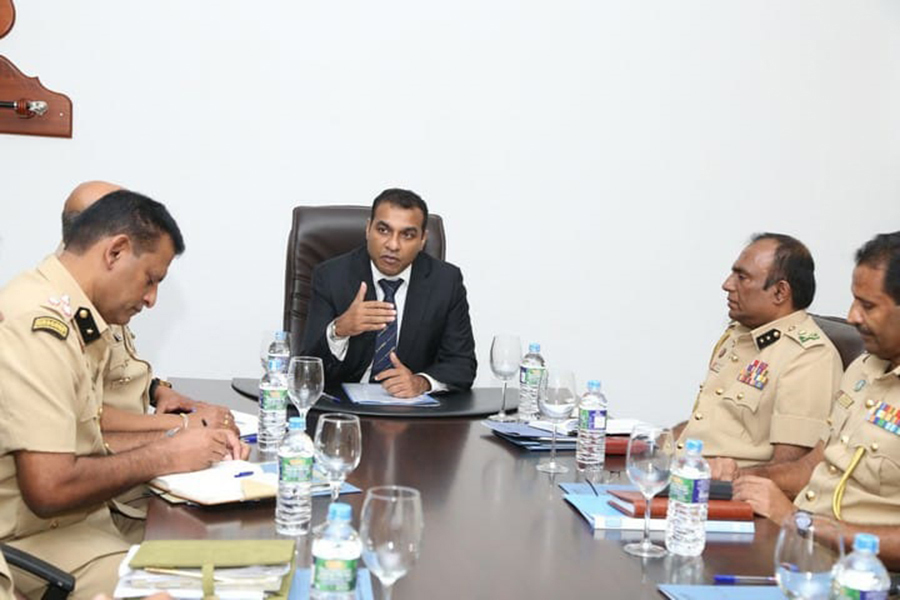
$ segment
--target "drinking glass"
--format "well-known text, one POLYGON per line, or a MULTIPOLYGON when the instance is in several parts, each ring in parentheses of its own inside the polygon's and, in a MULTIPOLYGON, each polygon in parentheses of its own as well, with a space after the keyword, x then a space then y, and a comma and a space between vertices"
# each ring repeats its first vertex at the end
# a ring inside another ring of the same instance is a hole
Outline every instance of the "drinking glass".
POLYGON ((521 359, 521 343, 518 336, 506 334, 494 335, 491 347, 490 364, 492 372, 502 383, 502 399, 501 408, 499 412, 488 417, 489 420, 497 422, 507 422, 517 420, 506 413, 506 396, 508 381, 512 380, 519 371, 521 359))
POLYGON ((291 400, 297 410, 299 415, 304 421, 304 429, 307 414, 311 406, 317 401, 324 391, 324 370, 322 361, 319 357, 301 356, 296 356, 291 358, 288 369, 287 377, 288 393, 291 400))
POLYGON ((332 503, 337 501, 341 485, 349 472, 353 471, 359 464, 361 456, 361 445, 360 422, 358 416, 345 414, 329 413, 319 417, 316 429, 314 446, 316 461, 325 473, 330 485, 332 503))
POLYGON ((413 567, 418 558, 423 530, 423 519, 420 492, 414 488, 393 485, 370 488, 367 492, 361 515, 360 537, 363 545, 362 554, 365 563, 369 569, 381 582, 384 600, 390 600, 393 584, 413 567))
POLYGON ((644 514, 644 529, 641 542, 628 544, 623 548, 627 553, 641 557, 660 557, 666 555, 666 550, 661 546, 651 543, 649 533, 652 498, 668 485, 674 450, 673 436, 670 429, 644 424, 638 424, 633 428, 627 447, 626 468, 628 476, 632 483, 638 487, 647 502, 644 514))
POLYGON ((556 451, 557 429, 559 424, 570 416, 577 400, 574 375, 571 371, 551 369, 547 374, 547 386, 541 388, 538 395, 538 402, 541 413, 552 423, 551 456, 549 462, 543 462, 537 465, 538 470, 548 473, 567 473, 569 469, 556 461, 556 451))
POLYGON ((843 536, 839 523, 827 517, 815 515, 799 510, 785 519, 781 527, 776 544, 774 558, 776 579, 780 588, 788 598, 794 598, 811 600, 828 599, 831 590, 834 567, 844 556, 843 536))

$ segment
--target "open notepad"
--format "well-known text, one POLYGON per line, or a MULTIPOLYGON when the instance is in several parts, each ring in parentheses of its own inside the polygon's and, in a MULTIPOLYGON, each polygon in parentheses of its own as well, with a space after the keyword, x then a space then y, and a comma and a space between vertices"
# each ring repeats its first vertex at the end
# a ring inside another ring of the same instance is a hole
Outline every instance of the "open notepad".
POLYGON ((344 383, 343 388, 351 403, 362 405, 399 406, 440 406, 440 401, 427 394, 423 394, 413 398, 397 398, 390 395, 380 384, 358 383, 344 383))

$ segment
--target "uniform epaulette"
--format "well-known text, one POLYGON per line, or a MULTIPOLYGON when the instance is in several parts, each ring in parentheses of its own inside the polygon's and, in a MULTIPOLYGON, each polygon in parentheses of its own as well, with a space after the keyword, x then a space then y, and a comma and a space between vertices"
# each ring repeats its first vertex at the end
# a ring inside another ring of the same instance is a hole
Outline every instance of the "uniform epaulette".
POLYGON ((788 328, 788 329, 785 333, 786 336, 794 340, 805 348, 808 348, 825 344, 824 340, 825 336, 822 332, 816 329, 808 329, 796 327, 788 328))
POLYGON ((74 317, 75 323, 78 328, 82 338, 87 345, 101 337, 90 309, 81 306, 75 313, 74 317))

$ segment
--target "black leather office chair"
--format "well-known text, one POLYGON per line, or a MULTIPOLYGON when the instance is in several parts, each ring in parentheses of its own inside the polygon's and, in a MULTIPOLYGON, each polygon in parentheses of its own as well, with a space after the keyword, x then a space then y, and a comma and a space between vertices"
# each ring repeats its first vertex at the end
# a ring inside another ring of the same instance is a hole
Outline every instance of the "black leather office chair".
MULTIPOLYGON (((320 262, 350 251, 365 243, 365 224, 371 213, 371 207, 361 206, 299 206, 294 208, 292 225, 287 246, 283 327, 289 332, 292 353, 296 354, 299 350, 305 325, 312 288, 312 271, 320 262)), ((434 257, 444 260, 446 241, 441 217, 430 213, 426 227, 428 237, 424 251, 434 257)))
POLYGON ((840 355, 845 371, 849 364, 864 352, 864 345, 857 329, 842 318, 830 316, 811 315, 817 324, 829 338, 836 347, 840 355))
POLYGON ((9 565, 27 572, 47 582, 47 588, 42 596, 42 600, 65 600, 74 589, 75 585, 75 578, 70 574, 28 553, 4 544, 0 544, 0 551, 9 565))

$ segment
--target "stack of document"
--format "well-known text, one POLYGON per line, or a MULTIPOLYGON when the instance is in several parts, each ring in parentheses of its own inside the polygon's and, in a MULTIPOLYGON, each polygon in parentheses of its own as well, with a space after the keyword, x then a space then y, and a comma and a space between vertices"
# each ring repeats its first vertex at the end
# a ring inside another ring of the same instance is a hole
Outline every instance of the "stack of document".
MULTIPOLYGON (((146 560, 140 560, 139 553, 141 546, 132 546, 119 568, 119 581, 114 593, 116 598, 144 597, 159 592, 167 592, 175 599, 200 599, 204 597, 202 568, 193 566, 173 566, 179 563, 191 563, 181 558, 159 562, 160 566, 149 566, 146 560)), ((292 542, 281 562, 242 566, 215 566, 212 576, 216 598, 223 600, 260 600, 274 594, 281 594, 289 588, 292 563, 293 547, 292 542)), ((210 542, 205 541, 157 541, 150 543, 161 547, 168 544, 176 548, 181 544, 210 542)), ((285 540, 260 542, 232 541, 224 542, 234 547, 240 544, 281 543, 285 540)), ((197 561, 202 562, 203 558, 198 556, 197 561)), ((158 564, 151 559, 150 564, 158 564)))
POLYGON ((396 398, 387 393, 380 384, 358 383, 344 383, 343 388, 351 403, 362 405, 387 406, 440 406, 440 401, 427 394, 423 394, 413 398, 396 398))
MULTIPOLYGON (((546 429, 534 426, 540 422, 528 424, 513 422, 502 423, 486 420, 481 422, 487 427, 492 430, 494 434, 519 447, 532 451, 549 451, 551 447, 552 433, 546 429)), ((560 433, 561 429, 557 429, 557 451, 574 451, 577 439, 574 435, 560 433)))
MULTIPOLYGON (((618 500, 609 492, 614 491, 637 491, 637 487, 624 485, 598 485, 594 486, 596 493, 566 493, 564 499, 575 507, 594 529, 613 529, 642 530, 644 526, 644 517, 628 517, 612 505, 618 500)), ((754 522, 745 520, 706 520, 706 532, 751 534, 755 531, 754 522)), ((651 512, 650 531, 665 531, 665 518, 654 518, 651 512)), ((566 484, 561 484, 564 490, 569 491, 573 489, 566 484)))

